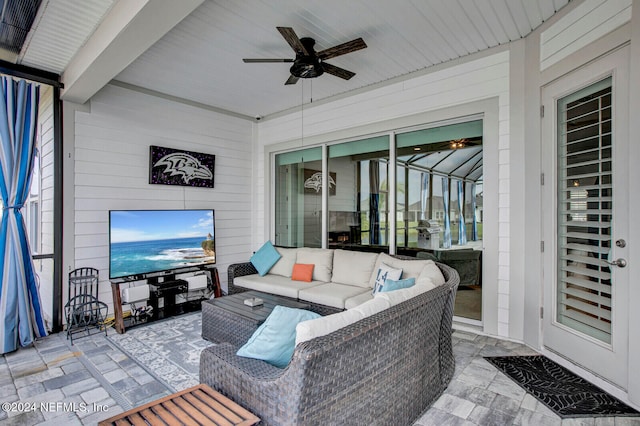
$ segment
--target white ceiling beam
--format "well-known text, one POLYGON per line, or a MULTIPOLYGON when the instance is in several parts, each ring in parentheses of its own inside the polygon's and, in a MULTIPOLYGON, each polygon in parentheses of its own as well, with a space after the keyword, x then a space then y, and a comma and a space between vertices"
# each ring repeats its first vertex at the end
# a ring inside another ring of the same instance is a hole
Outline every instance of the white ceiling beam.
POLYGON ((62 74, 63 90, 61 96, 63 100, 83 104, 144 52, 199 6, 205 0, 121 0, 116 3, 90 38, 74 57, 62 74))

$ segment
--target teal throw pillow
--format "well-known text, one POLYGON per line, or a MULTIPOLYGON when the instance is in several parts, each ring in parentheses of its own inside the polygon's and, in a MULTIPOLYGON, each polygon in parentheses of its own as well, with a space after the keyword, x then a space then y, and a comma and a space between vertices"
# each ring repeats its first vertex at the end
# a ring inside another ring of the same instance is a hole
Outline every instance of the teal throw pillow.
POLYGON ((286 367, 291 360, 295 348, 296 326, 300 322, 317 318, 321 316, 311 311, 286 307, 277 305, 265 321, 254 333, 248 341, 237 352, 238 356, 257 359, 265 361, 277 367, 282 368, 286 367))
POLYGON ((266 275, 269 271, 281 257, 281 255, 275 248, 270 241, 266 241, 263 245, 259 250, 254 253, 250 259, 250 261, 256 269, 261 277, 266 275))
POLYGON ((404 279, 398 280, 387 279, 379 290, 379 292, 388 292, 402 289, 411 287, 415 285, 415 278, 408 278, 404 279))

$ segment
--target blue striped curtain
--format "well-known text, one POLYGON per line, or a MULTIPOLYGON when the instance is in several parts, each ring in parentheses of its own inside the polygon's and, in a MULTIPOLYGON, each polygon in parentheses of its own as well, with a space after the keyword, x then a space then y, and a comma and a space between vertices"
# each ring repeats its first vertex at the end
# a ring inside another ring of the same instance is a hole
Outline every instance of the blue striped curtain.
POLYGON ((451 238, 450 210, 449 189, 449 177, 442 177, 442 188, 444 211, 444 227, 443 248, 451 248, 452 243, 451 238))
POLYGON ((420 219, 425 221, 428 217, 428 213, 427 211, 428 207, 429 186, 429 174, 427 173, 421 172, 421 180, 420 193, 421 201, 420 199, 421 205, 421 214, 420 219))
POLYGON ((464 245, 467 243, 466 232, 465 220, 463 208, 464 208, 464 182, 460 180, 457 182, 458 196, 458 211, 459 215, 458 228, 458 245, 464 245))
POLYGON ((369 166, 370 192, 369 220, 370 222, 370 245, 376 245, 380 244, 380 223, 379 200, 380 176, 379 165, 379 161, 375 160, 371 160, 369 166))
POLYGON ((477 225, 476 210, 476 183, 474 182, 471 186, 471 199, 472 221, 472 241, 477 241, 478 239, 477 225))
POLYGON ((47 334, 42 314, 41 303, 29 246, 25 224, 21 210, 29 193, 31 174, 36 153, 35 142, 38 110, 39 88, 36 84, 1 76, 0 87, 0 190, 2 198, 2 221, 0 225, 0 259, 2 263, 0 270, 0 353, 4 354, 16 350, 18 345, 25 346, 31 344, 35 337, 41 337, 47 334))

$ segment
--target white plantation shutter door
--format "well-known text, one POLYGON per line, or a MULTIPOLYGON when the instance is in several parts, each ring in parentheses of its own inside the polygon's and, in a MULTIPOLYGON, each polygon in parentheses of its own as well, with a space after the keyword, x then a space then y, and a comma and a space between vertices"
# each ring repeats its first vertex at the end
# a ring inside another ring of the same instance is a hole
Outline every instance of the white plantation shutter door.
POLYGON ((568 327, 606 343, 611 344, 611 320, 612 283, 609 265, 604 261, 609 254, 611 243, 612 196, 612 79, 608 78, 561 99, 557 103, 558 119, 558 260, 557 300, 556 321, 568 327))

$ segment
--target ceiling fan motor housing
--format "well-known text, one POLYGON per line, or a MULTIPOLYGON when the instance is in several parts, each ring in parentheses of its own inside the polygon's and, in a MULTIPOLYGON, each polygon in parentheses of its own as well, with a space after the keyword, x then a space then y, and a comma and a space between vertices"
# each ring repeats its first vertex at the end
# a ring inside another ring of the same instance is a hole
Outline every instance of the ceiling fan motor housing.
POLYGON ((323 74, 324 70, 321 64, 321 60, 317 55, 313 47, 315 44, 314 38, 304 37, 299 39, 306 50, 307 54, 306 56, 302 51, 296 53, 296 58, 293 65, 290 69, 290 73, 294 76, 302 78, 314 78, 323 74))
POLYGON ((320 64, 320 61, 316 58, 308 58, 304 57, 296 60, 293 65, 290 69, 290 72, 293 76, 303 78, 314 78, 322 75, 324 71, 320 64))

